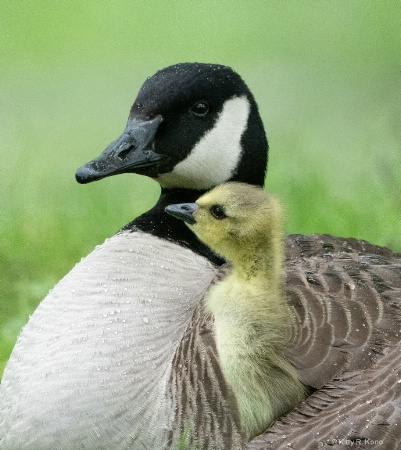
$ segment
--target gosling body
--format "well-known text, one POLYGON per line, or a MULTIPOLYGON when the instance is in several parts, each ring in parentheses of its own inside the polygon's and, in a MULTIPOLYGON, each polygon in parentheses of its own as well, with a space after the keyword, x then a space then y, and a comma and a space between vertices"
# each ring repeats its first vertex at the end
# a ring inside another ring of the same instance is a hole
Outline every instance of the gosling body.
MULTIPOLYGON (((194 222, 187 224, 201 240, 232 263, 232 268, 226 277, 212 286, 204 300, 205 312, 210 314, 214 323, 217 350, 223 374, 235 397, 243 428, 249 439, 261 433, 278 418, 294 408, 307 394, 308 390, 302 383, 288 356, 289 336, 295 320, 285 298, 283 265, 284 247, 281 206, 277 199, 264 193, 260 188, 238 183, 227 183, 212 190, 197 200, 197 207, 192 214, 194 222), (219 208, 223 216, 219 218, 213 215, 213 208, 219 208)), ((182 205, 177 207, 168 207, 167 212, 179 214, 189 206, 182 205)), ((184 213, 184 220, 192 222, 184 213)))
POLYGON ((282 292, 274 292, 274 286, 266 280, 254 278, 244 278, 234 270, 225 280, 211 288, 206 300, 206 311, 212 315, 215 328, 217 349, 223 373, 227 382, 233 391, 239 408, 241 423, 249 438, 254 437, 266 430, 276 419, 295 408, 307 394, 307 390, 300 380, 296 371, 287 358, 288 345, 287 338, 289 330, 289 311, 283 301, 282 292))

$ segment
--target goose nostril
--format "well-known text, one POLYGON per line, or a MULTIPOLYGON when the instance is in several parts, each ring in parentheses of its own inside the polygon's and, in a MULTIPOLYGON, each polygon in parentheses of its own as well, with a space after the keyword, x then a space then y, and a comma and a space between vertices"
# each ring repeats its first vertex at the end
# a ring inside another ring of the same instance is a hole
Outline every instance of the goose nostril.
POLYGON ((186 211, 190 211, 192 209, 187 205, 182 205, 181 209, 186 211))
POLYGON ((132 145, 127 148, 121 151, 117 156, 120 161, 124 161, 127 157, 128 155, 134 147, 133 145, 132 145))

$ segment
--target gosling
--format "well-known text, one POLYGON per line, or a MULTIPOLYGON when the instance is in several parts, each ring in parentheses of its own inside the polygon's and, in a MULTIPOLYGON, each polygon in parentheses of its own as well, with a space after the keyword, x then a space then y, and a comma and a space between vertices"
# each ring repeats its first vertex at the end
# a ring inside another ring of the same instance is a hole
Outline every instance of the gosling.
POLYGON ((205 312, 213 317, 217 349, 223 374, 236 399, 242 427, 249 439, 261 433, 277 419, 297 406, 309 394, 308 390, 301 382, 295 369, 288 360, 287 353, 288 338, 293 320, 284 293, 284 242, 281 205, 276 198, 257 187, 241 183, 232 182, 220 185, 199 198, 196 203, 175 204, 166 207, 166 212, 183 220, 201 240, 232 264, 229 274, 212 285, 204 300, 205 312))

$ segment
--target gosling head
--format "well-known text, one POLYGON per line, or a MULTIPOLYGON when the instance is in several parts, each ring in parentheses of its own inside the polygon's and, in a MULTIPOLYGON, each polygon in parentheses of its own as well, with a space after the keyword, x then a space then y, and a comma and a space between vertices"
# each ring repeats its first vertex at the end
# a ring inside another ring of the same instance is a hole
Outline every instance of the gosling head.
POLYGON ((197 236, 217 253, 233 263, 244 260, 244 254, 251 256, 270 250, 275 251, 275 244, 282 247, 282 229, 281 206, 277 199, 271 195, 266 193, 262 188, 242 183, 230 182, 218 186, 200 197, 195 203, 173 204, 165 208, 166 212, 185 221, 197 236))

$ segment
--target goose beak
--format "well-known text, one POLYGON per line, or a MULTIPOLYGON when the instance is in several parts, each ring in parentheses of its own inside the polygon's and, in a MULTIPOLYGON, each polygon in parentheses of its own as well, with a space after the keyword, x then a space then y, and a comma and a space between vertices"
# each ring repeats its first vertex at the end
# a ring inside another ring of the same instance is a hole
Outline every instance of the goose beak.
POLYGON ((76 171, 76 179, 79 183, 84 184, 110 176, 128 172, 145 174, 146 170, 157 165, 165 156, 157 153, 152 150, 152 146, 155 134, 162 119, 161 116, 157 116, 151 120, 145 121, 136 121, 129 119, 126 128, 121 136, 107 147, 99 157, 85 164, 76 171))
POLYGON ((181 204, 173 204, 169 205, 165 208, 165 212, 169 214, 182 220, 188 224, 192 225, 196 223, 196 221, 193 215, 198 209, 198 205, 195 203, 183 203, 181 204))

